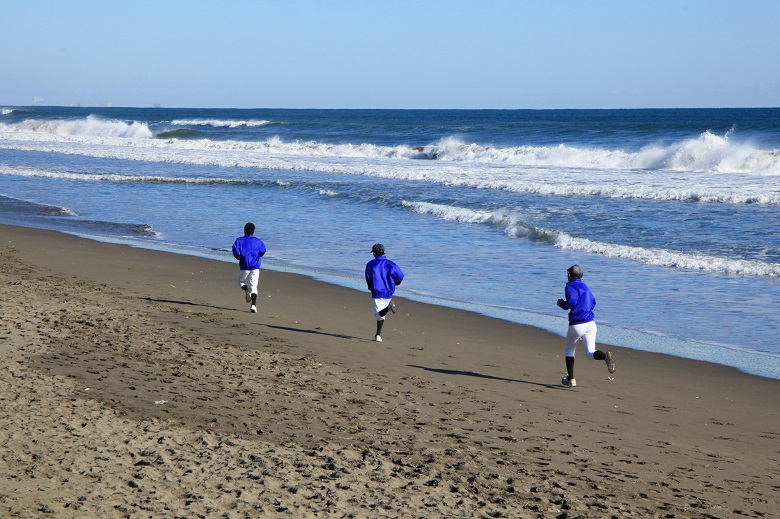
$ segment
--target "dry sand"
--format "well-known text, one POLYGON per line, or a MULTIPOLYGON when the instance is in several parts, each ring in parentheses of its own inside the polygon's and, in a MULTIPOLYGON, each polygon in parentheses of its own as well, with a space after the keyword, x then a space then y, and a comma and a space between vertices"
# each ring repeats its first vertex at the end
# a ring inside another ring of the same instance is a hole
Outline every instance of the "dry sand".
POLYGON ((513 517, 534 518, 617 517, 709 518, 777 516, 780 503, 780 381, 751 376, 720 366, 612 347, 619 365, 612 381, 603 363, 577 357, 577 389, 561 387, 563 338, 533 328, 397 298, 398 314, 388 316, 382 343, 371 342, 374 329, 369 295, 293 275, 262 271, 259 313, 251 315, 235 282, 237 266, 228 263, 88 241, 53 232, 0 226, 2 305, 0 389, 0 517, 220 517, 513 517))

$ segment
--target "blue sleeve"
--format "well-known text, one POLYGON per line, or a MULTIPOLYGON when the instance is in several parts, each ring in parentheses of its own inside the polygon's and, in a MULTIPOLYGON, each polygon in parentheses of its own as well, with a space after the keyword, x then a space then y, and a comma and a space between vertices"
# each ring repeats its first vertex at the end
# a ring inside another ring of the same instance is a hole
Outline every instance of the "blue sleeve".
POLYGON ((263 241, 259 239, 258 240, 259 244, 258 249, 258 253, 260 257, 264 256, 266 252, 266 247, 263 241))
POLYGON ((239 245, 239 239, 235 240, 233 245, 232 248, 232 253, 234 257, 238 260, 242 259, 241 258, 241 253, 239 245))
POLYGON ((577 303, 578 299, 578 291, 573 287, 567 285, 565 291, 565 303, 568 310, 575 307, 577 303))
POLYGON ((400 285, 404 279, 404 275, 401 269, 395 264, 393 264, 393 270, 391 274, 396 285, 400 285))

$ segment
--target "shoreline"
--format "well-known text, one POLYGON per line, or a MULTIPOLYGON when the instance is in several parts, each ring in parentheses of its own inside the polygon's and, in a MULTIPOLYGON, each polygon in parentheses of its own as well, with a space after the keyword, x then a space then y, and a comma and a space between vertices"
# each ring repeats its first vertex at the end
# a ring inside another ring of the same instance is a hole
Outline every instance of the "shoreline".
POLYGON ((773 513, 779 503, 780 420, 775 399, 780 382, 710 363, 614 347, 619 370, 610 378, 602 362, 590 362, 578 351, 577 388, 565 389, 557 383, 563 371, 563 338, 542 330, 469 312, 397 298, 398 314, 387 318, 383 344, 374 343, 369 295, 295 274, 262 270, 258 314, 249 314, 235 282, 236 266, 220 261, 99 242, 39 229, 0 226, 4 282, 2 348, 3 441, 8 447, 0 487, 0 509, 10 516, 31 517, 45 508, 59 517, 194 514, 214 516, 232 509, 246 517, 266 513, 292 517, 446 517, 457 516, 600 517, 605 516, 759 517, 773 513))
MULTIPOLYGON (((747 349, 739 346, 693 339, 680 338, 651 331, 638 330, 599 322, 599 344, 631 349, 635 351, 669 356, 682 359, 716 364, 748 374, 780 381, 780 359, 777 354, 747 349), (772 359, 769 363, 764 363, 762 359, 772 359), (714 355, 719 361, 711 360, 714 355)), ((440 299, 435 297, 415 294, 406 298, 420 303, 452 309, 530 327, 553 334, 563 340, 566 327, 565 312, 558 316, 465 301, 440 299)), ((233 265, 229 249, 208 249, 175 245, 162 245, 148 242, 102 236, 98 237, 76 232, 51 230, 83 239, 109 244, 180 255, 189 255, 199 258, 233 265), (218 253, 223 253, 225 258, 220 258, 218 253)), ((362 280, 357 283, 361 288, 349 284, 337 275, 311 273, 303 269, 282 265, 269 268, 267 259, 264 263, 263 271, 300 276, 319 283, 324 283, 362 293, 362 280)), ((38 227, 22 227, 34 230, 38 227)))

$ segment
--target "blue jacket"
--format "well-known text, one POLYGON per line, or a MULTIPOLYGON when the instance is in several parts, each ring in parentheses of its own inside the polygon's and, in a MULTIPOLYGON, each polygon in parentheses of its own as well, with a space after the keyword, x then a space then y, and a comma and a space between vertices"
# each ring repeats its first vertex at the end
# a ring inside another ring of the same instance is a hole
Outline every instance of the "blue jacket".
POLYGON ((398 266, 384 256, 379 256, 370 261, 366 266, 365 275, 368 289, 371 293, 373 298, 387 299, 391 298, 395 291, 396 285, 400 285, 404 278, 404 274, 398 266))
POLYGON ((574 279, 566 284, 565 289, 565 300, 564 309, 570 310, 569 315, 569 324, 572 325, 586 323, 594 320, 594 315, 593 311, 596 305, 596 300, 589 288, 581 279, 574 279))
POLYGON ((261 265, 261 258, 266 252, 266 248, 263 241, 253 235, 245 235, 236 239, 232 247, 233 256, 239 261, 240 270, 252 270, 259 269, 261 265))

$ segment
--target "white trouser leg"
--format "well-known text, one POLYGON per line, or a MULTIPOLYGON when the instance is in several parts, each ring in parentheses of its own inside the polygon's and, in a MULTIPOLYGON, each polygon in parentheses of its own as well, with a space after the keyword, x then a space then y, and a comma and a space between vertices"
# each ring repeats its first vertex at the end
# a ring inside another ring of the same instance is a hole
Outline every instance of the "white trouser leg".
POLYGON ((247 285, 250 294, 258 294, 259 278, 260 269, 256 269, 254 270, 239 270, 238 283, 239 287, 247 285))
POLYGON ((377 298, 373 298, 374 308, 374 315, 377 320, 385 320, 385 317, 380 315, 379 312, 385 309, 390 303, 391 299, 377 298))
POLYGON ((589 359, 593 359, 594 354, 596 350, 596 337, 597 329, 595 321, 569 326, 566 338, 565 357, 574 357, 576 342, 582 340, 585 350, 586 355, 589 359))

